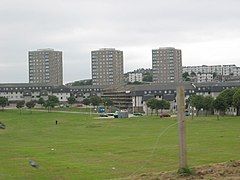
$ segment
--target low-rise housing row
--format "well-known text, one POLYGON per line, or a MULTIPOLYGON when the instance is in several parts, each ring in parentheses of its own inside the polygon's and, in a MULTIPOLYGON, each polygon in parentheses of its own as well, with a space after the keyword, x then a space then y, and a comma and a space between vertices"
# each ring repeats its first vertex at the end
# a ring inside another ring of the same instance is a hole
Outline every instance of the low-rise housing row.
POLYGON ((221 75, 225 76, 228 75, 239 76, 240 74, 240 67, 238 67, 234 64, 230 65, 213 65, 207 66, 209 65, 195 66, 183 66, 183 73, 188 72, 190 75, 192 72, 196 74, 198 73, 205 74, 211 74, 216 73, 217 75, 221 75))
MULTIPOLYGON (((112 99, 114 106, 119 109, 126 110, 130 112, 147 112, 148 110, 146 104, 147 100, 153 97, 159 99, 163 99, 169 101, 171 105, 170 108, 171 111, 176 111, 176 89, 178 85, 177 83, 170 83, 162 84, 156 83, 145 85, 130 85, 122 86, 122 88, 112 89, 107 89, 107 87, 96 86, 54 86, 38 84, 18 83, 19 84, 14 83, 12 84, 0 84, 0 96, 7 97, 10 103, 22 100, 28 101, 33 100, 37 100, 41 97, 46 100, 49 95, 53 95, 57 96, 60 102, 66 102, 68 97, 72 95, 80 102, 85 99, 93 96, 106 97, 112 99)), ((185 88, 185 98, 188 99, 191 95, 195 95, 211 96, 215 98, 220 93, 224 90, 229 89, 236 87, 240 87, 240 81, 236 82, 218 82, 192 83, 186 82, 183 84, 185 88)))

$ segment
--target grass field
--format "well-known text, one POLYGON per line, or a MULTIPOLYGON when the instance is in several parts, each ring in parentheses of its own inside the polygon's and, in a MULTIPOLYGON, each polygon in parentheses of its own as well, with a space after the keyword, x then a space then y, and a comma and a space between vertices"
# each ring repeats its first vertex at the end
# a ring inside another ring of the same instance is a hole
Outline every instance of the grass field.
MULTIPOLYGON (((0 113, 0 121, 5 123, 7 128, 4 130, 0 129, 0 179, 63 179, 67 180, 72 179, 110 179, 127 177, 138 174, 174 170, 178 170, 178 155, 177 118, 163 118, 147 116, 125 119, 96 119, 97 115, 89 114, 50 112, 52 113, 32 111, 32 115, 29 111, 22 111, 21 116, 18 110, 6 110, 0 113), (39 163, 40 169, 35 169, 28 164, 29 158, 39 163), (59 123, 56 125, 56 119, 59 123)), ((240 117, 222 117, 218 121, 216 117, 199 117, 192 120, 190 116, 187 120, 187 137, 188 163, 189 167, 240 159, 240 117)))

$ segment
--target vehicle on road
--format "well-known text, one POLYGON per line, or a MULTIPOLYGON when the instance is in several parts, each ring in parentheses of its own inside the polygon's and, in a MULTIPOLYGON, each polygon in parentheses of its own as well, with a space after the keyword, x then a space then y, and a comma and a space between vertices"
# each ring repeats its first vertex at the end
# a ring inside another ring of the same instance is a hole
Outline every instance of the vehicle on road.
POLYGON ((105 110, 104 107, 99 107, 98 109, 98 113, 102 113, 106 111, 105 110))
POLYGON ((118 118, 118 116, 119 112, 117 110, 114 114, 114 118, 118 118))
POLYGON ((108 115, 106 114, 100 114, 100 117, 108 117, 108 115))
POLYGON ((132 115, 137 116, 143 116, 143 114, 139 113, 135 113, 132 115))
POLYGON ((108 116, 114 116, 114 113, 107 113, 108 116))
POLYGON ((186 111, 185 112, 185 116, 190 116, 190 112, 186 111))
POLYGON ((160 117, 171 117, 171 115, 166 113, 162 113, 161 115, 160 113, 160 117))

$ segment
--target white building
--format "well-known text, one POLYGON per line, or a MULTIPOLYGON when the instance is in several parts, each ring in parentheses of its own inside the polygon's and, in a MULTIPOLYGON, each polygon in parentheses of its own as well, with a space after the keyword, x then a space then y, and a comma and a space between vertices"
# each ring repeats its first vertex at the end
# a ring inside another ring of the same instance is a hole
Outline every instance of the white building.
POLYGON ((213 73, 215 72, 220 75, 222 74, 222 69, 221 65, 217 65, 211 66, 201 65, 203 66, 183 66, 183 73, 186 72, 190 73, 188 74, 190 75, 193 71, 195 74, 200 73, 213 73))
POLYGON ((134 81, 142 82, 143 81, 143 77, 142 73, 137 73, 131 72, 133 73, 129 73, 128 76, 128 81, 131 82, 136 82, 134 81))
POLYGON ((236 65, 223 65, 222 68, 222 75, 233 75, 234 67, 235 69, 236 65))
POLYGON ((211 74, 216 73, 218 75, 233 75, 237 74, 237 69, 236 65, 232 64, 234 65, 217 65, 209 66, 205 65, 199 66, 183 66, 183 73, 186 72, 188 72, 189 76, 193 71, 195 74, 200 73, 213 73, 211 74))
POLYGON ((9 99, 7 100, 11 102, 23 100, 27 102, 31 100, 37 100, 41 97, 46 100, 47 100, 49 95, 53 95, 57 96, 60 102, 64 102, 67 101, 67 98, 70 97, 70 89, 64 86, 53 86, 48 84, 44 84, 18 83, 12 83, 7 84, 0 84, 0 97, 5 97, 9 99))
POLYGON ((198 73, 197 76, 197 81, 198 83, 207 82, 212 82, 213 80, 213 74, 211 73, 198 73))
POLYGON ((233 70, 233 76, 240 76, 240 67, 234 67, 233 70))

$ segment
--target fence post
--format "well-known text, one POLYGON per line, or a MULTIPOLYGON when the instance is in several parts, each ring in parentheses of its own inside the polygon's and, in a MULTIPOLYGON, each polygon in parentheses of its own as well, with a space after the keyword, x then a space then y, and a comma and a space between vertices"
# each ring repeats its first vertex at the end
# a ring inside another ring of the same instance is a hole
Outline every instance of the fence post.
POLYGON ((185 115, 185 92, 184 87, 181 85, 177 87, 177 101, 178 119, 178 130, 179 148, 179 161, 180 169, 184 169, 188 168, 187 165, 187 156, 186 139, 186 128, 184 119, 185 115))

